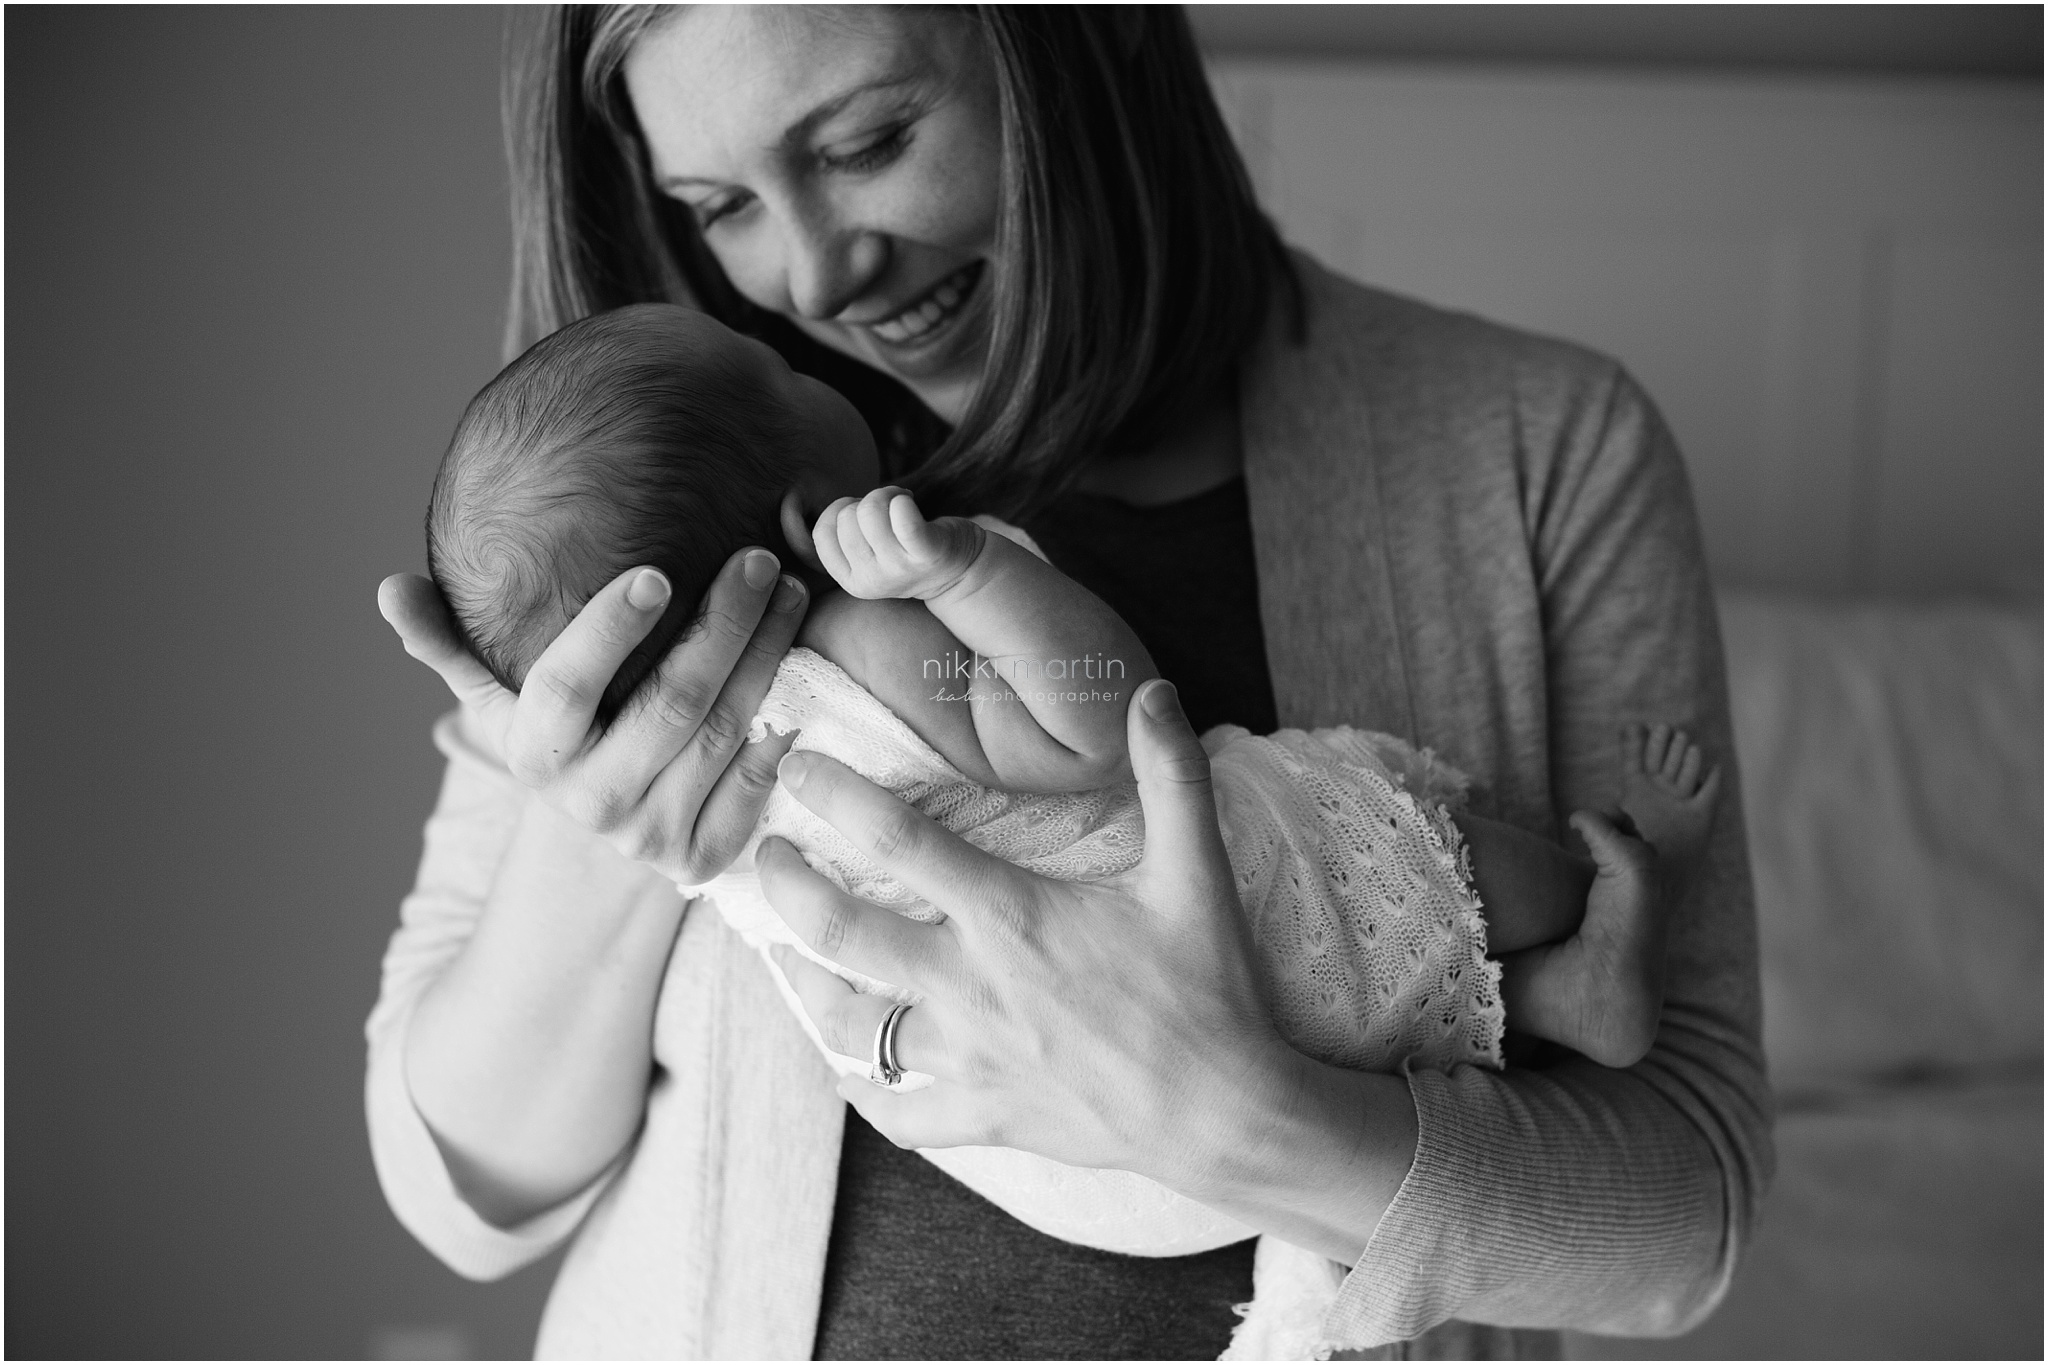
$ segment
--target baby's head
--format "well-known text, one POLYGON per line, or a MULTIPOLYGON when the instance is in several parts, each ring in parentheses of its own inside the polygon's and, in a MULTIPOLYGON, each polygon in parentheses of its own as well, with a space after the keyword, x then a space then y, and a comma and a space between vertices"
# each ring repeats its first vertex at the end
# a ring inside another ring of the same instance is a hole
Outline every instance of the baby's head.
POLYGON ((825 384, 793 372, 776 352, 691 309, 649 303, 588 317, 541 340, 500 373, 466 408, 437 475, 427 519, 429 569, 476 655, 506 687, 518 690, 535 660, 590 597, 630 567, 651 565, 669 577, 673 594, 660 622, 617 672, 599 707, 608 722, 695 615, 703 593, 731 554, 748 543, 783 550, 784 504, 799 522, 839 495, 864 493, 880 476, 872 438, 853 407, 825 384))

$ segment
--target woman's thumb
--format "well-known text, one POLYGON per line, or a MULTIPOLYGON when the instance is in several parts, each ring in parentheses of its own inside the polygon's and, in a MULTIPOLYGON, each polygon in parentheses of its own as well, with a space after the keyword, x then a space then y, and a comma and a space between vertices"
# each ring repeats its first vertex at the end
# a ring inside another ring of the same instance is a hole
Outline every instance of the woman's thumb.
POLYGON ((1146 865, 1179 869, 1177 875, 1191 878, 1207 873, 1219 875, 1228 883, 1230 875, 1218 821, 1208 757, 1183 712, 1173 685, 1157 678, 1138 689, 1128 712, 1129 749, 1146 821, 1146 865))

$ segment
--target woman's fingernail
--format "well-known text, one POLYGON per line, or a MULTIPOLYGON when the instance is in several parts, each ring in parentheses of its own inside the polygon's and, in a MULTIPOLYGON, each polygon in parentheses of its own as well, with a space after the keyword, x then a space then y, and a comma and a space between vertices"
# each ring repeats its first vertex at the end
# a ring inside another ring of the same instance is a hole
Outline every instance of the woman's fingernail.
POLYGON ((655 569, 643 569, 634 579, 627 590, 627 599, 630 605, 639 610, 651 610, 664 606, 669 599, 671 590, 667 578, 655 569))
POLYGON ((806 755, 795 751, 785 755, 778 766, 778 777, 782 785, 793 792, 800 790, 806 778, 809 765, 809 761, 806 755))
POLYGON ((743 575, 748 585, 756 590, 765 588, 774 580, 779 568, 779 563, 769 551, 756 549, 749 552, 744 560, 743 575))
POLYGON ((1181 713, 1177 698, 1177 693, 1172 684, 1162 679, 1157 679, 1147 684, 1144 694, 1140 700, 1147 714, 1155 720, 1166 721, 1179 718, 1181 713))
POLYGON ((782 575, 775 594, 771 601, 771 609, 778 612, 792 611, 801 604, 805 596, 805 588, 799 580, 789 575, 782 575))

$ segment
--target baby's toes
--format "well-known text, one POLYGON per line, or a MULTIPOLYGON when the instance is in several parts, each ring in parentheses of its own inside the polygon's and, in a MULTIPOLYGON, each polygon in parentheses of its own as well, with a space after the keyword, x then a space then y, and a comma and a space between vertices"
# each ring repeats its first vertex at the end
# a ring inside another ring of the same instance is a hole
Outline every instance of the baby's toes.
POLYGON ((1674 727, 1670 733, 1655 775, 1668 786, 1677 784, 1685 753, 1691 746, 1690 738, 1684 730, 1674 727))
POLYGON ((1679 760, 1677 772, 1671 783, 1681 797, 1690 797, 1698 790, 1704 759, 1702 749, 1688 740, 1684 745, 1679 760))
POLYGON ((1648 729, 1640 723, 1629 723, 1622 728, 1621 734, 1622 756, 1622 769, 1625 776, 1632 776, 1646 772, 1645 761, 1645 749, 1648 729))
POLYGON ((1646 738, 1643 767, 1643 773, 1652 778, 1657 778, 1663 773, 1673 733, 1671 727, 1661 724, 1650 725, 1646 738))

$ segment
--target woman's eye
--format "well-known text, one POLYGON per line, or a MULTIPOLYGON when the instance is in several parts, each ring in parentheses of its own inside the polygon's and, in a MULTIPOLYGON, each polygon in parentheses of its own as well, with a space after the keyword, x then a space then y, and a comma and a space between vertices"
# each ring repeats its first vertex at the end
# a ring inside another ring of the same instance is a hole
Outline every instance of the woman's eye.
POLYGON ((908 142, 909 130, 907 125, 896 125, 847 150, 829 149, 819 153, 819 161, 830 169, 860 172, 879 168, 895 158, 908 142))
POLYGON ((696 216, 700 230, 706 229, 743 208, 752 201, 753 196, 742 191, 699 203, 692 203, 688 205, 696 216))

